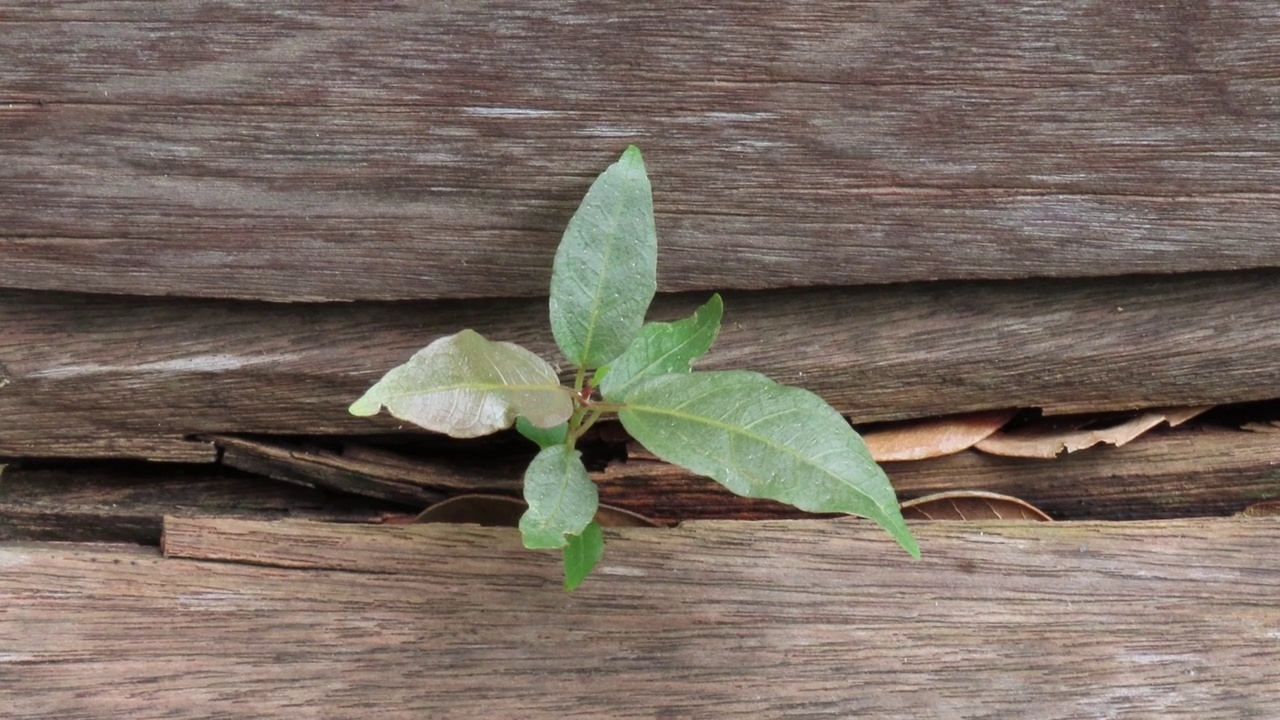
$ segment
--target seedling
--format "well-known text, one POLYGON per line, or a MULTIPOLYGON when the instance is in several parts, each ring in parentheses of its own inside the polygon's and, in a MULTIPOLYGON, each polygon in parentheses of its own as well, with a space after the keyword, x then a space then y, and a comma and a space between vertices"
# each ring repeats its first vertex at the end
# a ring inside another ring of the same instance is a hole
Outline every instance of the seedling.
POLYGON ((603 416, 615 414, 630 435, 658 457, 714 479, 739 496, 775 499, 813 513, 839 512, 866 517, 882 525, 911 555, 919 557, 918 545, 904 523, 893 489, 857 434, 837 411, 808 390, 780 385, 761 374, 745 371, 694 371, 690 365, 708 351, 719 332, 723 305, 715 294, 690 317, 672 322, 643 322, 656 289, 657 244, 650 185, 639 149, 631 147, 596 179, 568 225, 555 257, 550 286, 550 322, 555 341, 575 370, 572 387, 562 386, 552 364, 516 344, 490 341, 470 329, 438 339, 390 371, 349 408, 353 415, 372 416, 385 407, 393 416, 457 438, 477 437, 513 426, 541 448, 524 475, 524 495, 528 508, 518 524, 527 549, 562 549, 566 590, 574 589, 603 557, 604 537, 595 517, 599 497, 574 444, 603 416))

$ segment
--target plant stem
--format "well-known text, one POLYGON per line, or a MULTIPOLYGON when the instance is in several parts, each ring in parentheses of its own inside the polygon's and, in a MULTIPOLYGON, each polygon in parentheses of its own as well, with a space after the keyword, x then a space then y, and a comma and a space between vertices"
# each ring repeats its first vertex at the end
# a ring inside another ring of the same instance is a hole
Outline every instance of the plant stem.
POLYGON ((628 406, 624 403, 618 403, 599 401, 601 402, 592 402, 590 406, 591 409, 596 410, 602 413, 616 413, 628 406))
POLYGON ((590 429, 590 427, 603 415, 603 410, 594 407, 587 413, 585 418, 577 428, 570 430, 571 446, 590 429))

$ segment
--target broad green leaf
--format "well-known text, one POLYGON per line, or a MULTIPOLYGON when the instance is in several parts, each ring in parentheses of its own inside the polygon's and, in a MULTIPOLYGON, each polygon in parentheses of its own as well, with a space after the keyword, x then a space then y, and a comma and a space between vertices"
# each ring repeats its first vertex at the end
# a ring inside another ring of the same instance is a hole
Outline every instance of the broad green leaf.
POLYGON ((540 428, 530 423, 526 417, 518 417, 515 424, 516 430, 523 436, 544 449, 553 445, 563 444, 567 438, 568 424, 564 423, 548 428, 540 428))
POLYGON ((568 543, 563 549, 564 589, 570 591, 576 589, 603 557, 604 549, 604 539, 601 526, 592 520, 580 534, 568 536, 568 543))
POLYGON ((626 406, 618 415, 627 431, 646 448, 663 459, 712 478, 740 496, 776 499, 808 512, 842 512, 866 517, 880 524, 912 555, 919 556, 918 546, 904 523, 893 489, 859 437, 840 414, 808 390, 780 385, 758 373, 737 371, 664 375, 635 386, 625 397, 626 406))
POLYGON ((527 417, 534 426, 551 427, 568 420, 573 411, 573 402, 567 390, 560 385, 555 369, 547 362, 526 349, 508 342, 491 342, 472 330, 464 330, 456 334, 438 339, 416 354, 407 362, 391 370, 350 407, 351 414, 370 417, 384 407, 394 416, 432 430, 460 438, 476 437, 510 427, 517 416, 527 417))
POLYGON ((633 146, 596 179, 566 229, 555 257, 550 288, 550 318, 554 337, 564 355, 577 367, 592 369, 612 360, 624 351, 638 333, 656 289, 657 246, 650 185, 639 149, 633 146))
POLYGON ((723 311, 723 304, 720 295, 716 294, 690 317, 671 323, 656 322, 643 325, 638 336, 623 353, 606 367, 603 379, 598 381, 601 393, 607 400, 618 401, 634 386, 647 379, 667 374, 689 372, 691 363, 707 353, 718 334, 723 311))
POLYGON ((580 534, 593 519, 598 507, 598 493, 581 460, 581 453, 561 444, 543 449, 532 461, 524 476, 524 497, 529 507, 521 518, 519 526, 526 547, 532 549, 552 549, 565 547, 568 542, 567 536, 580 534))

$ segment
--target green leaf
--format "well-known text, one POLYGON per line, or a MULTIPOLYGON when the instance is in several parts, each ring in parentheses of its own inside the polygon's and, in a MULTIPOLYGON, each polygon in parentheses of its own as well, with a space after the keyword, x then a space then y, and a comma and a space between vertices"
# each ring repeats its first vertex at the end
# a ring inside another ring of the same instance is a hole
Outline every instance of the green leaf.
POLYGON ((579 368, 593 369, 612 360, 624 351, 638 333, 656 289, 657 246, 650 185, 639 149, 633 146, 596 179, 566 229, 555 257, 550 288, 550 318, 554 337, 564 355, 579 368))
POLYGON ((601 393, 607 400, 618 401, 634 386, 647 379, 667 374, 689 372, 691 363, 704 355, 710 348, 719 332, 724 307, 720 296, 716 294, 690 317, 671 323, 650 323, 643 326, 638 336, 622 354, 607 366, 603 379, 598 380, 601 393))
POLYGON ((604 539, 601 526, 592 520, 580 534, 568 536, 568 542, 563 551, 564 581, 564 590, 569 591, 576 589, 603 557, 604 549, 604 539))
POLYGON ((892 487, 862 441, 839 413, 810 391, 778 384, 757 372, 731 371, 665 375, 647 381, 629 391, 619 417, 626 430, 649 450, 665 460, 710 477, 742 496, 776 499, 808 512, 842 512, 866 517, 883 526, 911 555, 919 557, 919 548, 905 524, 892 487))
POLYGON ((532 424, 524 417, 518 417, 515 424, 516 430, 523 436, 544 449, 553 445, 563 444, 567 438, 568 424, 564 423, 548 428, 540 428, 532 424))
POLYGON ((472 330, 464 330, 456 334, 438 339, 416 354, 407 362, 391 370, 350 407, 350 413, 360 416, 374 416, 383 406, 396 417, 457 438, 477 437, 510 427, 517 416, 527 417, 534 426, 550 427, 566 421, 573 413, 573 403, 568 390, 560 385, 555 369, 547 362, 526 349, 508 342, 491 342, 472 330))
POLYGON ((526 547, 532 549, 552 549, 565 547, 568 542, 567 536, 580 534, 593 519, 598 507, 598 493, 581 460, 581 453, 561 444, 543 449, 532 461, 524 476, 524 497, 529 507, 521 518, 519 526, 526 547))

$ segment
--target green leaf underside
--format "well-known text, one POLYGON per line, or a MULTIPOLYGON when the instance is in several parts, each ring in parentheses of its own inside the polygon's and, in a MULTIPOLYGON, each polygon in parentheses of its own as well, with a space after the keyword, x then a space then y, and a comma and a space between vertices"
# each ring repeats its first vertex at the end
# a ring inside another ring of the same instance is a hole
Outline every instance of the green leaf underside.
POLYGON ((428 429, 459 438, 477 437, 510 427, 518 416, 526 417, 533 426, 552 427, 566 421, 573 413, 573 402, 551 365, 528 350, 512 343, 490 341, 471 329, 438 339, 416 354, 407 362, 391 370, 350 407, 350 413, 360 416, 374 416, 383 406, 396 417, 428 429))
POLYGON ((576 589, 603 557, 604 549, 604 539, 601 526, 593 520, 580 534, 569 536, 567 545, 563 548, 564 590, 569 591, 576 589))
POLYGON ((714 479, 741 496, 775 499, 808 512, 842 512, 869 518, 884 527, 911 555, 919 557, 918 546, 904 522, 891 484, 848 423, 821 398, 804 389, 780 385, 758 373, 737 371, 665 375, 646 381, 629 391, 619 417, 626 430, 647 449, 663 459, 714 479))
POLYGON ((724 307, 720 296, 716 294, 690 317, 668 323, 650 323, 643 326, 638 336, 624 352, 607 366, 607 372, 599 384, 601 393, 606 400, 617 401, 624 397, 629 390, 645 380, 667 374, 689 372, 691 364, 709 350, 719 332, 724 307))
POLYGON ((528 508, 518 523, 525 546, 531 549, 553 549, 565 547, 569 542, 567 536, 580 534, 591 523, 598 508, 598 493, 581 460, 581 453, 564 445, 554 445, 540 451, 530 464, 524 476, 524 495, 528 508))
POLYGON ((526 417, 518 417, 514 426, 520 434, 544 449, 553 445, 563 444, 567 438, 568 424, 564 423, 548 428, 540 428, 530 423, 526 417))
POLYGON ((577 367, 592 369, 620 355, 637 335, 656 290, 657 245, 650 185, 639 150, 632 146, 596 179, 568 225, 555 256, 550 287, 550 319, 555 340, 566 357, 577 367))

